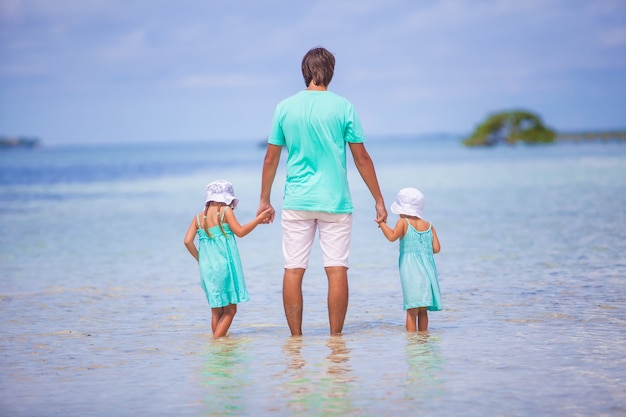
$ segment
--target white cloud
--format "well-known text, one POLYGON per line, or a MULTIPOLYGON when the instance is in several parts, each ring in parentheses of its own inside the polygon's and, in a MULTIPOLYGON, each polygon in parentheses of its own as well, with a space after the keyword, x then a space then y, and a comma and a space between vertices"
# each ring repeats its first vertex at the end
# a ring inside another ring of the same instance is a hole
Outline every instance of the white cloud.
MULTIPOLYGON (((608 47, 626 48, 626 27, 613 27, 602 31, 599 35, 599 38, 602 44, 608 47)), ((626 53, 626 50, 623 51, 626 53)))
POLYGON ((204 88, 208 89, 217 88, 227 88, 244 89, 261 85, 265 85, 266 86, 276 82, 267 77, 243 74, 237 74, 230 73, 226 74, 194 74, 185 76, 175 81, 175 84, 187 88, 204 88))
POLYGON ((146 54, 149 47, 146 41, 147 31, 146 27, 139 27, 125 33, 110 37, 110 41, 102 45, 97 53, 98 56, 106 60, 127 60, 131 59, 135 61, 141 60, 146 54))

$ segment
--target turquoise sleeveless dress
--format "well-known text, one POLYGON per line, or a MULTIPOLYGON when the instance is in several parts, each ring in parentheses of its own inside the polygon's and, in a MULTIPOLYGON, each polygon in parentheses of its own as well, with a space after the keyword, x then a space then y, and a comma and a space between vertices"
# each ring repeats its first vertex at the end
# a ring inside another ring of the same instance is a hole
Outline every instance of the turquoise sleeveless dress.
POLYGON ((433 238, 431 224, 426 231, 421 232, 414 228, 407 219, 408 229, 404 237, 400 239, 399 269, 403 295, 404 309, 427 307, 429 311, 438 311, 443 309, 437 273, 432 246, 433 238))
MULTIPOLYGON (((197 233, 199 240, 199 264, 201 285, 206 295, 207 300, 211 308, 218 308, 249 300, 249 296, 244 279, 242 266, 234 235, 228 224, 223 223, 224 234, 218 225, 208 229, 211 236, 210 238, 202 227, 198 216, 198 228, 197 233)), ((225 214, 222 213, 222 221, 225 214)))

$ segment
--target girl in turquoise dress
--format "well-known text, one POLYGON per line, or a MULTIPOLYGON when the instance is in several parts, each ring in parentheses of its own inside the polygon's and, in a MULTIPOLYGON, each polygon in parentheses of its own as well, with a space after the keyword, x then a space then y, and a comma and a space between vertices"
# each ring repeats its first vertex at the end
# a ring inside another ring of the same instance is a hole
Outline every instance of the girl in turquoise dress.
POLYGON ((212 311, 212 326, 213 338, 221 337, 226 335, 237 311, 237 303, 244 301, 249 301, 249 297, 244 280, 243 271, 235 237, 244 237, 266 219, 270 217, 271 209, 260 213, 254 220, 241 226, 233 212, 239 201, 235 196, 232 184, 224 180, 218 180, 207 185, 204 210, 193 218, 185 236, 184 243, 192 256, 197 260, 199 265, 201 285, 212 311), (199 246, 195 247, 194 239, 198 236, 199 246))
POLYGON ((440 252, 440 245, 434 226, 423 219, 424 197, 420 191, 414 188, 404 188, 399 192, 395 201, 391 206, 391 211, 395 214, 399 214, 400 218, 392 230, 384 221, 378 223, 386 238, 392 242, 400 238, 399 270, 403 294, 404 308, 406 312, 406 331, 428 331, 428 311, 438 311, 443 309, 436 267, 433 254, 440 252))

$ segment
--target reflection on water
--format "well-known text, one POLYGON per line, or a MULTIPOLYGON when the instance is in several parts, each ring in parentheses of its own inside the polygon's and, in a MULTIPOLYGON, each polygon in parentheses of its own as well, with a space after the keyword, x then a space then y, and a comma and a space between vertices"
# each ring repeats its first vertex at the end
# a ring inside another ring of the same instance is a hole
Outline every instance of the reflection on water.
MULTIPOLYGON (((341 335, 329 337, 325 344, 329 351, 325 357, 320 357, 312 363, 307 363, 302 352, 304 340, 301 336, 289 337, 283 347, 285 355, 287 379, 284 387, 289 396, 287 400, 287 407, 293 415, 321 416, 350 415, 358 415, 358 412, 351 403, 351 392, 354 386, 355 378, 352 374, 352 369, 350 363, 350 350, 346 345, 345 339, 341 335)), ((314 348, 318 348, 320 344, 310 344, 314 348)))
POLYGON ((302 354, 302 350, 303 340, 302 336, 294 336, 287 339, 283 347, 287 369, 286 371, 288 378, 285 383, 284 388, 288 396, 286 400, 287 406, 294 415, 305 415, 309 409, 310 405, 315 403, 314 390, 314 386, 309 379, 306 368, 307 364, 302 354))
POLYGON ((350 364, 350 349, 346 347, 344 336, 330 336, 326 344, 330 351, 324 364, 325 374, 322 378, 322 386, 325 392, 322 393, 324 399, 320 405, 322 406, 322 415, 345 415, 353 413, 358 410, 353 409, 350 399, 355 378, 352 374, 352 368, 350 364))
POLYGON ((441 378, 441 369, 442 361, 439 350, 438 339, 427 333, 407 333, 406 354, 408 369, 406 381, 406 398, 411 399, 427 399, 432 400, 436 398, 444 396, 443 381, 441 378))
POLYGON ((245 409, 246 387, 250 386, 252 382, 247 377, 247 364, 250 358, 246 353, 246 347, 249 339, 229 337, 217 339, 211 339, 204 354, 204 363, 201 369, 202 384, 207 390, 204 398, 206 405, 206 416, 238 416, 248 414, 245 409))

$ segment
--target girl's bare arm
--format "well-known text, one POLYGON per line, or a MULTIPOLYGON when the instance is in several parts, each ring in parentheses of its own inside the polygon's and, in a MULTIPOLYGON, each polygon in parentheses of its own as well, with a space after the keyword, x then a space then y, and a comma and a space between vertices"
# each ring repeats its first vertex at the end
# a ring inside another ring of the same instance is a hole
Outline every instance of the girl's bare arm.
POLYGON ((378 223, 383 233, 387 239, 391 242, 395 241, 404 235, 404 229, 406 222, 399 219, 394 228, 395 229, 391 229, 385 222, 380 222, 378 223))
POLYGON ((232 209, 230 210, 226 210, 224 217, 225 221, 236 236, 241 238, 247 235, 265 220, 270 218, 274 212, 272 207, 266 209, 257 215, 255 219, 248 223, 243 225, 239 223, 232 209))
POLYGON ((435 253, 435 254, 440 252, 440 244, 435 228, 431 225, 433 237, 433 253, 435 253))
POLYGON ((199 259, 198 255, 198 251, 194 243, 194 241, 197 231, 197 222, 195 218, 193 218, 191 223, 185 235, 184 242, 185 246, 192 256, 198 261, 199 259))

